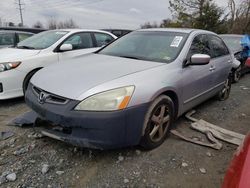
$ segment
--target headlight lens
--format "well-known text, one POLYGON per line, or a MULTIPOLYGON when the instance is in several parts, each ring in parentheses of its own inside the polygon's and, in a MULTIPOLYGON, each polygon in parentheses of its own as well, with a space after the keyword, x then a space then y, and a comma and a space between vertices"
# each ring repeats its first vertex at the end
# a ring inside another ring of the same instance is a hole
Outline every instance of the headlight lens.
POLYGON ((75 107, 75 110, 90 111, 108 111, 121 110, 127 107, 128 104, 131 98, 135 87, 133 86, 129 86, 127 87, 119 88, 111 90, 96 94, 84 100, 75 107))
POLYGON ((9 62, 5 63, 0 63, 0 72, 2 72, 13 69, 17 67, 22 63, 20 62, 9 62))

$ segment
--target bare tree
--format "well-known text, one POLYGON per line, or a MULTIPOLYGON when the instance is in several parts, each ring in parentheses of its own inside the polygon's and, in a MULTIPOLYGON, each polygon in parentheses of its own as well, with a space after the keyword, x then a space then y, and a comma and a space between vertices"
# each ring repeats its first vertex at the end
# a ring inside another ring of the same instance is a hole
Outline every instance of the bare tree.
POLYGON ((72 20, 74 19, 71 19, 63 21, 57 22, 56 19, 52 18, 51 18, 47 21, 47 25, 48 29, 59 29, 74 28, 79 28, 77 24, 72 20))
POLYGON ((229 7, 231 18, 230 16, 229 23, 229 33, 240 33, 238 34, 250 33, 250 0, 243 0, 237 8, 234 0, 229 0, 229 7))
POLYGON ((57 24, 57 28, 61 29, 72 28, 79 28, 77 24, 71 19, 63 21, 62 21, 57 24))
POLYGON ((37 21, 33 26, 33 28, 44 28, 42 23, 39 21, 37 21))
POLYGON ((57 22, 55 18, 50 18, 47 22, 47 28, 50 29, 57 29, 57 22))

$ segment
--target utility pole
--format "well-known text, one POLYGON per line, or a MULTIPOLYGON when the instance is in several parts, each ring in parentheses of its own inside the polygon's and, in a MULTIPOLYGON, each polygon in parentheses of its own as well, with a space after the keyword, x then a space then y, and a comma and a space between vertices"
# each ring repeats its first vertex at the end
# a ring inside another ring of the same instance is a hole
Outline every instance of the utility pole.
POLYGON ((25 5, 21 3, 21 0, 18 0, 19 11, 20 13, 21 24, 23 27, 24 23, 23 25, 23 20, 22 9, 23 11, 22 5, 25 5))

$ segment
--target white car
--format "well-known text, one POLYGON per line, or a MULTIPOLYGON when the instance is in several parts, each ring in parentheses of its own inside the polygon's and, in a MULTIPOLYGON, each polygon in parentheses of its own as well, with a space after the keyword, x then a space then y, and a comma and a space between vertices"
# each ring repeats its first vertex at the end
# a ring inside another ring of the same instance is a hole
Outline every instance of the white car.
POLYGON ((21 42, 14 48, 6 48, 0 50, 0 100, 13 98, 23 96, 25 91, 32 76, 40 69, 54 63, 73 58, 96 51, 117 38, 116 36, 108 32, 97 30, 68 29, 67 29, 61 30, 52 30, 43 32, 33 36, 21 42))

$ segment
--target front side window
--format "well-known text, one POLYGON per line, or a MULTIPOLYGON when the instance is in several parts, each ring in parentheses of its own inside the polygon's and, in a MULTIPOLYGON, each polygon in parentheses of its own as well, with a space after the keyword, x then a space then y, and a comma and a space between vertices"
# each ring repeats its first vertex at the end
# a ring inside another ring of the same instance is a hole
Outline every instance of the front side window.
POLYGON ((94 33, 95 38, 97 43, 97 47, 99 47, 109 44, 113 39, 114 38, 109 35, 104 33, 94 33))
POLYGON ((89 48, 93 48, 94 47, 91 35, 90 33, 78 33, 76 34, 75 34, 71 36, 62 43, 65 44, 71 44, 73 48, 73 50, 89 48))
POLYGON ((23 41, 18 44, 17 48, 32 49, 45 49, 49 47, 55 43, 69 32, 63 31, 46 31, 38 34, 34 35, 31 37, 23 41))
POLYGON ((204 34, 196 36, 193 40, 188 54, 188 58, 190 58, 192 55, 197 54, 202 54, 211 55, 210 48, 208 40, 207 35, 202 35, 204 34))
POLYGON ((210 40, 211 46, 213 52, 212 54, 212 58, 220 57, 221 56, 228 55, 229 53, 228 49, 222 40, 223 39, 218 38, 220 37, 214 36, 210 36, 210 40))
POLYGON ((99 52, 101 54, 116 56, 135 59, 153 61, 169 63, 176 59, 180 52, 187 38, 187 34, 178 32, 158 31, 137 31, 128 34, 109 45, 99 52))
POLYGON ((14 45, 14 34, 12 33, 0 33, 0 46, 14 45))

